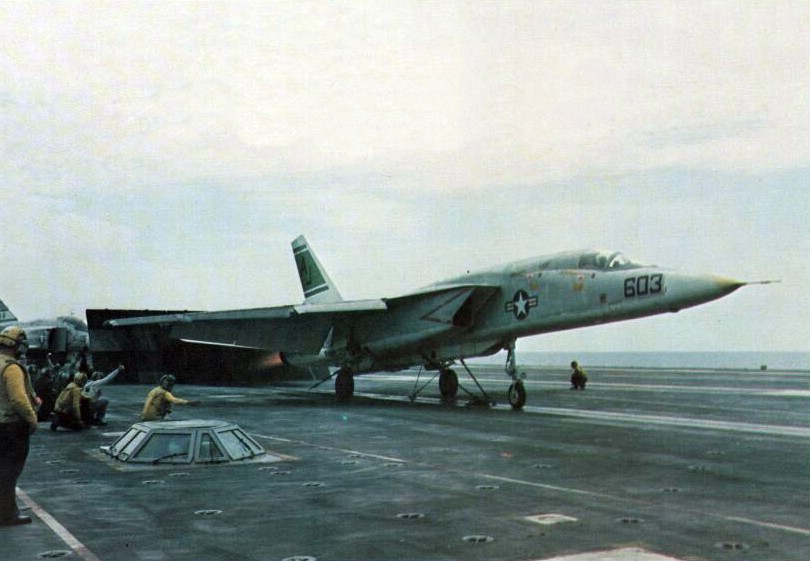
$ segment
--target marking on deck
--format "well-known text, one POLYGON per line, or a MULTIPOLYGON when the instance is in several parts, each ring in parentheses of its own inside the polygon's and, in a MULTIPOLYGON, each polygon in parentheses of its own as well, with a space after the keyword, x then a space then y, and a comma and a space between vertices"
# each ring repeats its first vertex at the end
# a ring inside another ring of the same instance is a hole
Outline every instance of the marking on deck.
POLYGON ((548 526, 558 524, 578 522, 577 518, 564 515, 551 513, 553 514, 541 514, 524 517, 524 520, 541 525, 548 526))
POLYGON ((542 561, 679 561, 679 559, 654 553, 638 548, 620 548, 622 549, 590 552, 548 558, 542 561))
POLYGON ((363 451, 352 450, 311 443, 305 441, 279 437, 254 433, 249 433, 250 436, 265 439, 288 443, 308 446, 328 450, 340 451, 349 455, 354 455, 391 462, 402 463, 410 463, 409 460, 381 455, 362 452, 363 451))
POLYGON ((61 539, 68 545, 74 553, 86 561, 102 561, 72 534, 51 515, 47 512, 34 501, 21 489, 17 486, 16 491, 17 495, 32 511, 39 518, 61 539))
POLYGON ((523 410, 550 415, 599 420, 627 422, 638 424, 682 427, 694 429, 731 431, 782 436, 790 436, 806 438, 810 437, 810 428, 774 425, 765 425, 740 422, 718 421, 705 419, 678 417, 591 411, 562 408, 541 407, 527 406, 523 410))
POLYGON ((806 536, 810 536, 810 530, 806 529, 789 526, 766 522, 758 521, 741 517, 724 517, 726 520, 744 523, 766 528, 784 531, 787 532, 794 533, 806 536))

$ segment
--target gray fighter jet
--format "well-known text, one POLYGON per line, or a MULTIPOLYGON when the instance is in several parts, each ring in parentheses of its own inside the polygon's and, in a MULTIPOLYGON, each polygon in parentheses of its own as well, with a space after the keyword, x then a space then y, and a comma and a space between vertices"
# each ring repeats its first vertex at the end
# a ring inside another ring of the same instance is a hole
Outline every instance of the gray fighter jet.
POLYGON ((0 299, 0 330, 11 325, 17 325, 25 330, 28 343, 28 358, 35 360, 43 359, 49 354, 61 360, 69 359, 89 349, 89 334, 87 324, 80 318, 73 316, 63 316, 53 319, 45 319, 29 321, 20 321, 14 313, 0 299))
POLYGON ((523 407, 527 393, 517 367, 515 344, 516 338, 678 311, 723 297, 748 283, 712 275, 687 275, 672 270, 639 264, 614 251, 585 250, 538 257, 441 281, 400 297, 345 301, 302 235, 291 243, 305 299, 302 304, 268 308, 212 312, 185 312, 108 320, 103 326, 112 332, 124 331, 131 340, 132 332, 160 328, 162 340, 266 351, 269 363, 332 370, 337 398, 348 401, 354 393, 354 375, 420 366, 439 373, 439 385, 442 396, 450 399, 458 393, 458 377, 451 367, 458 362, 473 376, 463 360, 507 351, 505 371, 511 382, 507 398, 514 409, 523 407))

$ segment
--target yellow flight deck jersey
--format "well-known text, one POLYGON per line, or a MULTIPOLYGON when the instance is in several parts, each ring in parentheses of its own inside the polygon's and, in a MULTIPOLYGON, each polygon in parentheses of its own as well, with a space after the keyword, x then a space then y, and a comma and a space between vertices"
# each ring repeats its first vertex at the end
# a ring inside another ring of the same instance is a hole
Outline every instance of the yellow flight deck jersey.
POLYGON ((153 421, 162 419, 167 413, 171 411, 171 404, 189 404, 187 400, 173 396, 168 390, 158 386, 151 390, 147 396, 142 414, 142 421, 153 421))
POLYGON ((70 382, 62 391, 57 398, 54 409, 55 413, 66 414, 72 414, 76 420, 81 421, 81 409, 82 387, 75 382, 70 382))
POLYGON ((23 421, 33 427, 37 427, 36 413, 34 409, 35 395, 31 386, 30 379, 26 371, 15 361, 4 357, 0 357, 0 393, 0 423, 10 423, 23 421))

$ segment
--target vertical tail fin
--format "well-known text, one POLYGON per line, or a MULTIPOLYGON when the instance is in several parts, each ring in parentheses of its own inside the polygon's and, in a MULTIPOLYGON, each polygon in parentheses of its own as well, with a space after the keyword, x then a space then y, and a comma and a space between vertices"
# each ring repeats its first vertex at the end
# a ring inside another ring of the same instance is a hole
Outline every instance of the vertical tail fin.
POLYGON ((0 322, 13 321, 17 321, 18 319, 9 309, 1 299, 0 302, 0 322))
POLYGON ((305 298, 304 303, 315 303, 338 302, 343 300, 336 287, 310 247, 305 237, 301 235, 294 240, 291 244, 305 298))

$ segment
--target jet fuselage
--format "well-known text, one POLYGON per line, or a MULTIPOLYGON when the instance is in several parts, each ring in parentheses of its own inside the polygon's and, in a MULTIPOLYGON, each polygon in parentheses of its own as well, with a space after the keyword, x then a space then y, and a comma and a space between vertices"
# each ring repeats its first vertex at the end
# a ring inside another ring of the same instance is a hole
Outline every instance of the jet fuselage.
MULTIPOLYGON (((389 356, 398 367, 416 364, 425 356, 438 363, 455 359, 490 354, 502 349, 507 342, 518 338, 677 311, 725 296, 746 283, 711 275, 689 275, 666 269, 636 264, 609 252, 584 251, 531 259, 433 284, 423 290, 472 286, 495 287, 469 322, 444 323, 431 318, 429 310, 437 305, 435 301, 416 307, 411 307, 400 317, 376 324, 373 329, 363 333, 367 348, 380 358, 370 369, 379 368, 389 356), (404 335, 396 326, 424 324, 425 328, 404 335), (414 352, 405 361, 403 352, 410 343, 414 352)), ((459 298, 456 292, 448 292, 448 298, 459 298)), ((388 300, 389 309, 393 308, 392 300, 388 300)))

